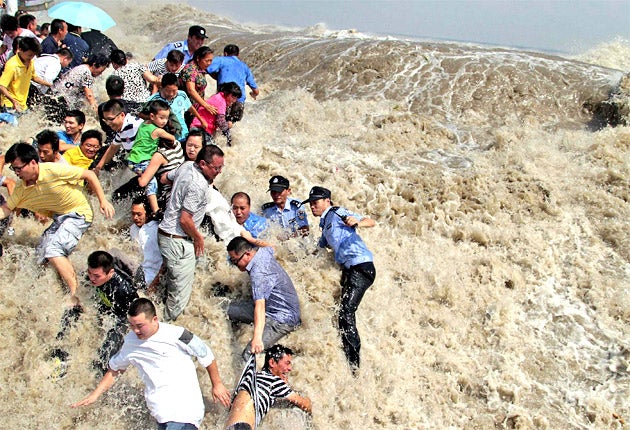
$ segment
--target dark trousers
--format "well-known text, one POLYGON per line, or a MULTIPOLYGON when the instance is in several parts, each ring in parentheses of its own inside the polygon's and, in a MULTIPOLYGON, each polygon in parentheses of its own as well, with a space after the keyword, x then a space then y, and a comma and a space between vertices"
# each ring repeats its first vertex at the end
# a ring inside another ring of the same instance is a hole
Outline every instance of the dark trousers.
POLYGON ((339 329, 346 357, 351 367, 358 368, 360 364, 360 353, 361 343, 359 334, 356 325, 356 320, 355 313, 367 289, 373 284, 376 274, 375 268, 373 262, 365 262, 343 270, 341 281, 342 293, 339 314, 339 329))

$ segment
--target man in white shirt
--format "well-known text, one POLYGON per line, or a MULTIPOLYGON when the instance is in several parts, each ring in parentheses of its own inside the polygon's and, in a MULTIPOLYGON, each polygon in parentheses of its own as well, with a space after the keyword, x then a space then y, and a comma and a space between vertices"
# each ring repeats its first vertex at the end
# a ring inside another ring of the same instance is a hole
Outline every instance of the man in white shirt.
POLYGON ((146 196, 143 195, 133 200, 131 208, 131 214, 133 223, 130 227, 130 234, 132 239, 139 244, 143 257, 143 261, 135 277, 140 284, 145 284, 150 291, 155 291, 155 286, 159 281, 159 274, 163 261, 157 241, 157 236, 158 222, 150 218, 151 213, 146 196))
MULTIPOLYGON (((62 48, 55 54, 43 54, 39 57, 35 58, 34 62, 36 74, 48 82, 53 83, 57 78, 61 70, 69 65, 73 58, 73 54, 66 48, 62 48)), ((41 94, 49 93, 50 87, 33 82, 33 85, 38 89, 41 94)))

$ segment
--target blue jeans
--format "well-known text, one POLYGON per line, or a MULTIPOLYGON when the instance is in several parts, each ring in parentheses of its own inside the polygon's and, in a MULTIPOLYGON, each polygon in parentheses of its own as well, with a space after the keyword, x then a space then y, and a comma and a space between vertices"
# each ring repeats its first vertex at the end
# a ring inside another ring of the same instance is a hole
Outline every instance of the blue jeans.
POLYGON ((165 423, 158 423, 158 430, 196 430, 199 428, 194 425, 189 423, 167 422, 165 423))

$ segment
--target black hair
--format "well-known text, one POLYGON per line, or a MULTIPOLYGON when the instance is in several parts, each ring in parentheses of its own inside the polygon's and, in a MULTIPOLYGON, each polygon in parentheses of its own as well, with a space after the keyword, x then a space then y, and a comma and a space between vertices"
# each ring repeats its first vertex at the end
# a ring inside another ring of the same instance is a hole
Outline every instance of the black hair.
POLYGON ((148 222, 152 215, 153 211, 152 211, 148 200, 146 195, 143 194, 134 198, 132 201, 132 206, 135 205, 141 205, 144 207, 146 214, 146 219, 148 222))
POLYGON ((113 114, 114 115, 119 115, 122 111, 124 114, 125 110, 124 104, 119 100, 117 99, 111 99, 106 102, 103 106, 102 110, 105 114, 105 112, 109 112, 113 114))
POLYGON ((247 204, 251 206, 251 201, 250 197, 247 193, 243 192, 236 192, 236 193, 232 195, 231 200, 232 203, 236 198, 245 198, 247 202, 247 204))
POLYGON ((110 254, 108 252, 99 250, 100 251, 95 251, 90 254, 87 259, 88 267, 92 269, 102 268, 103 272, 108 273, 114 268, 114 257, 110 254))
POLYGON ((270 369, 269 363, 272 359, 276 362, 280 361, 285 355, 294 355, 294 353, 291 349, 280 344, 276 344, 268 348, 265 352, 265 362, 262 369, 269 371, 270 369))
POLYGON ((66 57, 72 59, 74 58, 74 54, 69 49, 65 48, 60 48, 57 52, 56 54, 61 57, 66 57))
POLYGON ((0 28, 3 32, 12 31, 17 31, 19 26, 18 23, 18 19, 14 16, 4 14, 0 19, 0 28))
POLYGON ((224 47, 224 55, 229 56, 238 56, 240 51, 238 46, 234 44, 229 44, 224 47))
POLYGON ((5 155, 5 163, 13 163, 18 157, 23 163, 27 164, 34 160, 39 162, 39 158, 37 152, 33 146, 24 142, 19 142, 12 145, 7 151, 5 155))
POLYGON ((109 66, 110 62, 109 58, 104 54, 100 53, 96 53, 98 54, 94 54, 90 55, 86 63, 87 64, 94 67, 98 67, 109 66))
POLYGON ((67 21, 68 31, 69 32, 77 33, 78 31, 81 27, 79 26, 77 26, 68 22, 67 21))
POLYGON ((52 130, 47 129, 38 133, 35 138, 38 146, 50 144, 52 149, 54 153, 59 151, 59 138, 57 133, 52 130))
POLYGON ((178 85, 178 77, 173 73, 165 73, 162 77, 161 82, 161 86, 163 87, 171 85, 178 85))
POLYGON ((64 27, 65 21, 60 19, 53 19, 50 25, 50 34, 54 34, 53 35, 57 34, 61 31, 62 31, 64 27))
POLYGON ((149 299, 143 298, 138 298, 133 301, 129 307, 127 314, 132 317, 138 316, 142 313, 144 313, 147 319, 151 319, 156 316, 156 310, 155 306, 149 299))
POLYGON ((86 120, 86 117, 84 113, 80 110, 68 110, 65 115, 65 117, 72 117, 76 118, 78 124, 81 125, 85 124, 86 120))
POLYGON ((207 163, 211 163, 214 156, 220 157, 224 157, 224 152, 217 145, 211 144, 210 145, 206 145, 202 147, 197 156, 196 162, 198 163, 203 160, 207 163))
POLYGON ((118 65, 123 66, 127 64, 127 57, 124 51, 120 50, 121 49, 117 49, 112 51, 109 57, 111 63, 118 65))
POLYGON ((150 114, 157 114, 157 112, 166 110, 170 110, 170 107, 168 103, 162 100, 156 99, 151 101, 150 101, 147 107, 146 111, 150 114))
POLYGON ((242 91, 240 87, 237 83, 233 82, 227 82, 220 85, 219 92, 222 92, 227 95, 231 95, 237 98, 237 99, 241 97, 242 95, 242 91))
POLYGON ((38 56, 41 52, 41 46, 37 39, 30 37, 21 37, 18 43, 18 47, 20 51, 24 52, 29 51, 34 52, 38 56))
POLYGON ((105 85, 108 96, 113 97, 122 97, 124 90, 124 80, 120 76, 116 75, 110 75, 106 80, 106 85, 105 85))
POLYGON ((190 62, 194 62, 196 63, 207 55, 213 53, 213 49, 207 46, 203 46, 201 47, 195 51, 190 62))
POLYGON ((183 63, 184 59, 184 54, 180 51, 175 49, 168 52, 166 59, 167 62, 176 64, 179 63, 183 63))
POLYGON ((101 144, 102 146, 103 138, 102 133, 98 130, 92 129, 86 131, 82 133, 81 138, 81 143, 84 143, 87 139, 94 138, 98 140, 100 146, 101 144))
POLYGON ((29 14, 22 14, 18 19, 19 27, 26 29, 30 23, 36 20, 36 16, 29 14))
POLYGON ((244 238, 240 236, 237 236, 230 241, 227 246, 227 252, 234 252, 238 254, 246 252, 255 248, 253 245, 244 238))

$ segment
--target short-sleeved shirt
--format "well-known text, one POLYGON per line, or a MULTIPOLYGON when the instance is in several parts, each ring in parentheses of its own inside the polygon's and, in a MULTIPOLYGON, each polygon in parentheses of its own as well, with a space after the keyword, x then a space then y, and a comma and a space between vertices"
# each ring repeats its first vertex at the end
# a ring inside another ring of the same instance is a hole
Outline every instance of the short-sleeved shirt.
POLYGON ((298 296, 292 281, 289 276, 276 260, 274 256, 274 250, 270 247, 259 248, 246 267, 251 279, 253 301, 265 299, 265 312, 267 316, 280 323, 292 325, 300 325, 300 310, 298 296))
POLYGON ((373 256, 355 229, 345 224, 344 217, 349 216, 356 217, 359 221, 365 217, 358 214, 353 213, 342 207, 335 208, 329 207, 321 214, 320 225, 323 234, 319 240, 319 247, 331 247, 334 251, 336 263, 343 265, 346 269, 358 264, 373 261, 373 256))
POLYGON ((94 78, 87 64, 83 64, 73 68, 54 84, 54 90, 64 97, 71 108, 76 108, 81 106, 82 102, 86 100, 85 95, 84 88, 91 88, 94 82, 94 78))
POLYGON ((19 181, 14 190, 13 194, 8 197, 7 202, 9 209, 13 210, 17 207, 24 208, 50 217, 54 215, 66 214, 74 212, 85 217, 86 222, 92 222, 93 214, 81 177, 83 175, 84 169, 59 163, 39 163, 39 177, 34 185, 26 186, 23 181, 19 181))
MULTIPOLYGON (((12 96, 18 103, 21 109, 27 109, 26 102, 30 86, 31 79, 37 76, 35 71, 34 60, 31 60, 27 67, 17 54, 8 60, 0 78, 0 85, 5 87, 12 96)), ((1 95, 2 106, 13 108, 12 102, 6 97, 1 95)))
POLYGON ((251 374, 245 374, 236 390, 237 393, 244 390, 248 392, 252 398, 257 397, 256 425, 260 425, 260 422, 277 400, 286 398, 294 392, 280 377, 276 376, 264 369, 256 373, 256 384, 253 383, 251 374), (255 389, 256 393, 251 392, 255 389))
POLYGON ((139 103, 144 103, 151 95, 151 94, 147 87, 147 84, 143 77, 143 73, 148 70, 145 64, 131 62, 113 71, 111 75, 119 76, 124 82, 124 89, 122 97, 124 99, 139 103))
POLYGON ((268 227, 268 221, 267 219, 252 212, 251 211, 248 217, 243 226, 247 231, 251 233, 254 238, 258 238, 268 227))
POLYGON ((191 214, 196 228, 199 228, 203 220, 207 203, 207 194, 209 186, 207 180, 203 175, 198 165, 194 161, 189 161, 184 163, 176 170, 169 172, 168 176, 173 182, 171 194, 163 219, 159 226, 161 230, 167 233, 182 236, 188 236, 180 224, 180 216, 182 211, 186 211, 191 214))
POLYGON ((214 360, 214 356, 210 348, 196 336, 184 328, 160 322, 158 331, 148 339, 140 340, 132 330, 125 336, 124 343, 120 350, 109 362, 109 367, 115 371, 125 370, 131 365, 135 366, 145 386, 144 394, 147 407, 158 423, 172 422, 189 423, 199 426, 203 418, 205 409, 194 362, 191 358, 196 357, 200 365, 207 368, 214 360))
MULTIPOLYGON (((40 57, 37 57, 33 60, 35 64, 35 74, 48 82, 53 83, 58 76, 61 70, 61 65, 59 57, 55 55, 42 54, 40 57)), ((32 84, 43 94, 47 93, 50 88, 46 86, 33 82, 32 84)))
POLYGON ((157 150, 158 146, 158 139, 152 139, 151 133, 158 128, 156 125, 148 123, 144 123, 139 126, 135 140, 135 141, 128 156, 128 160, 134 163, 140 163, 144 161, 150 160, 153 155, 157 150))
POLYGON ((114 273, 111 279, 99 287, 90 286, 94 292, 95 302, 100 313, 114 315, 119 321, 127 322, 127 312, 131 303, 139 297, 131 279, 128 275, 116 267, 114 267, 114 273))
POLYGON ((70 165, 80 167, 83 169, 87 169, 90 167, 94 160, 89 158, 85 156, 81 150, 80 146, 76 146, 64 152, 62 156, 70 165))
MULTIPOLYGON (((147 64, 147 69, 154 75, 160 77, 167 73, 168 71, 166 67, 167 62, 166 58, 160 58, 152 61, 147 64)), ((174 74, 178 77, 183 67, 183 64, 174 74)))
POLYGON ((192 59, 193 53, 190 53, 188 46, 187 40, 182 41, 170 43, 166 45, 155 55, 154 60, 166 58, 171 50, 178 50, 184 54, 184 58, 183 63, 186 64, 192 59))
POLYGON ((74 139, 65 131, 61 130, 56 132, 58 136, 60 141, 66 143, 70 145, 79 146, 75 143, 74 139))
POLYGON ((138 131, 139 127, 144 123, 144 120, 134 115, 127 113, 123 121, 123 124, 120 131, 116 132, 114 137, 113 144, 118 145, 122 145, 123 149, 130 151, 135 141, 138 131))
POLYGON ((52 35, 49 35, 42 41, 41 46, 42 50, 42 54, 53 54, 57 53, 59 49, 59 45, 52 35))
POLYGON ((278 208, 274 202, 265 203, 262 207, 262 214, 264 217, 286 229, 295 233, 301 228, 309 226, 306 213, 300 202, 296 199, 288 198, 283 209, 278 208))
POLYGON ((221 56, 219 57, 214 57, 211 65, 206 69, 209 74, 217 73, 217 92, 219 89, 221 84, 228 82, 234 82, 238 84, 242 92, 242 96, 237 100, 242 103, 246 100, 246 84, 253 89, 257 89, 258 88, 255 80, 248 66, 237 57, 235 56, 221 56))
POLYGON ((182 83, 182 87, 185 87, 185 83, 189 82, 193 82, 194 84, 195 91, 199 94, 201 98, 205 98, 205 90, 207 86, 206 71, 199 68, 195 62, 190 63, 186 64, 180 73, 180 80, 182 83))
POLYGON ((185 138, 188 134, 188 128, 184 117, 184 113, 188 111, 192 105, 192 104, 188 96, 185 92, 180 90, 177 94, 172 100, 168 100, 161 96, 162 95, 158 92, 152 95, 147 101, 157 100, 161 100, 169 104, 171 111, 176 117, 182 129, 181 134, 181 138, 185 138))
MULTIPOLYGON (((217 108, 217 114, 212 114, 207 111, 204 107, 200 106, 198 110, 199 115, 207 122, 208 126, 205 130, 211 135, 215 133, 217 126, 217 115, 225 115, 227 108, 227 104, 225 97, 223 93, 217 93, 212 96, 206 100, 208 104, 217 108)), ((201 127, 201 123, 199 119, 195 117, 191 123, 191 127, 201 127)))
POLYGON ((69 32, 64 39, 63 43, 73 54, 73 59, 69 66, 71 68, 75 68, 83 64, 83 59, 87 53, 90 48, 86 41, 81 38, 78 34, 72 33, 69 32))

